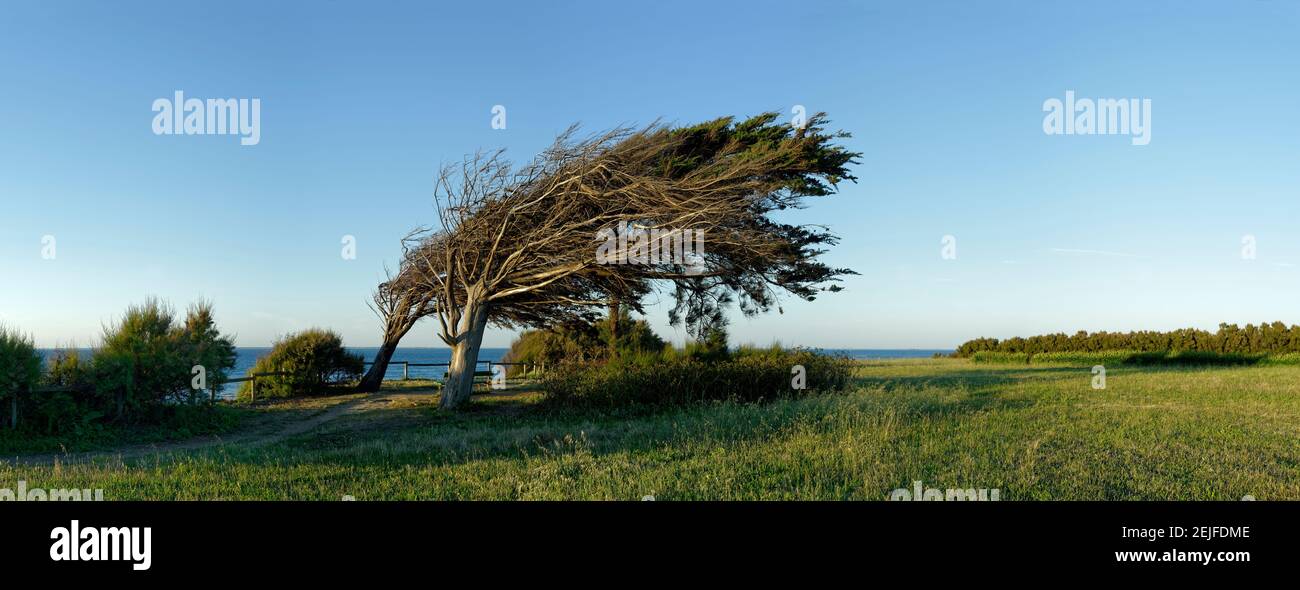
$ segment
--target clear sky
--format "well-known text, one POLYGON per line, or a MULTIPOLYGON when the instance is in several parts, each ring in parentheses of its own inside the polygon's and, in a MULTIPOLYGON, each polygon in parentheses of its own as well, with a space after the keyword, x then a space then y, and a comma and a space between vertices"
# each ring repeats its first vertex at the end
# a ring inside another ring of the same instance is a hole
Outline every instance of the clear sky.
MULTIPOLYGON (((840 2, 189 2, 152 3, 6 2, 0 25, 0 322, 32 333, 40 345, 93 344, 99 331, 128 305, 155 294, 181 307, 202 296, 215 302, 219 323, 245 346, 265 345, 279 334, 315 325, 338 329, 353 347, 379 343, 378 321, 364 303, 410 228, 435 222, 431 198, 434 171, 474 150, 506 147, 513 160, 526 160, 572 122, 594 130, 661 119, 680 123, 803 106, 828 113, 864 155, 854 183, 788 219, 828 225, 844 239, 825 259, 861 272, 815 303, 787 299, 783 313, 732 321, 733 341, 861 348, 943 348, 977 336, 1005 337, 1055 331, 1213 327, 1220 322, 1300 321, 1300 3, 1283 1, 1030 3, 840 2), (180 90, 196 98, 260 98, 260 144, 242 147, 236 137, 154 135, 151 104, 180 90), (1151 99, 1150 144, 1136 147, 1127 136, 1045 135, 1043 103, 1071 89, 1080 97, 1151 99), (507 129, 491 129, 492 108, 507 107, 507 129), (356 238, 356 259, 340 256, 343 235, 356 238), (941 257, 943 236, 956 238, 956 259, 941 257), (1256 257, 1242 258, 1243 236, 1254 236, 1256 257), (42 257, 46 235, 55 237, 55 258, 42 257)), ((434 326, 418 326, 404 345, 435 345, 434 326)), ((673 336, 661 305, 649 313, 661 333, 673 336)), ((492 330, 483 345, 506 346, 512 334, 492 330)))

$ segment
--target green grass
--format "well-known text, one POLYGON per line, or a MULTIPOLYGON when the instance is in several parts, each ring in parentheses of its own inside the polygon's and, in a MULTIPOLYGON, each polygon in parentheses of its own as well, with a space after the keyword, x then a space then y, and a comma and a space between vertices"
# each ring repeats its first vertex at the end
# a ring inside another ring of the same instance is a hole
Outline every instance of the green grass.
POLYGON ((481 397, 465 412, 453 415, 436 411, 433 396, 408 396, 344 415, 311 432, 257 449, 230 445, 137 460, 30 467, 0 466, 0 488, 25 479, 31 488, 102 488, 107 499, 338 499, 347 494, 359 500, 418 499, 638 499, 650 494, 661 500, 712 499, 880 499, 918 479, 935 488, 999 488, 1003 500, 1238 499, 1300 499, 1300 367, 1114 367, 1107 371, 1107 389, 1094 391, 1088 368, 1041 365, 989 365, 954 359, 862 363, 849 393, 751 405, 717 403, 617 419, 593 412, 541 411, 536 393, 481 397))
POLYGON ((122 446, 172 442, 204 435, 218 435, 229 432, 246 423, 252 414, 249 410, 239 407, 220 405, 205 411, 196 408, 187 414, 170 418, 159 424, 98 424, 90 425, 76 432, 54 435, 37 434, 23 430, 16 431, 0 427, 0 457, 39 453, 78 452, 114 449, 122 446))

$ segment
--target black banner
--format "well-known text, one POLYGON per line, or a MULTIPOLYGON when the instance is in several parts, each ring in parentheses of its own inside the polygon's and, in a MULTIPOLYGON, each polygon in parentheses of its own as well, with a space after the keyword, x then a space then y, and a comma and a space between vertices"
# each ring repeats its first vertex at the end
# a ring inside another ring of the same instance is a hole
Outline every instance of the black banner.
POLYGON ((1109 503, 919 502, 871 503, 440 503, 394 502, 281 503, 261 502, 130 503, 106 502, 2 502, 0 508, 9 543, 0 560, 5 572, 184 581, 203 570, 205 582, 221 578, 245 579, 260 572, 290 568, 297 575, 327 577, 376 571, 427 575, 432 567, 473 568, 494 579, 501 576, 552 577, 585 563, 638 568, 649 578, 698 569, 717 572, 738 567, 733 559, 747 560, 736 576, 852 573, 868 566, 873 572, 986 575, 996 572, 1058 571, 1080 576, 1120 580, 1150 575, 1201 578, 1288 571, 1296 561, 1295 527, 1300 504, 1265 502, 1197 503, 1109 503))

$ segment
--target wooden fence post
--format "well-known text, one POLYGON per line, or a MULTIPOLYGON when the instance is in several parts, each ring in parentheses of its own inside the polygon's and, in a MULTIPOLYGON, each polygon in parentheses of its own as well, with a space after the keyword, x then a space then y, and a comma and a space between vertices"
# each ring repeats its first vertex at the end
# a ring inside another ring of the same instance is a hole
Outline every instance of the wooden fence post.
POLYGON ((403 380, 409 380, 409 361, 403 361, 403 380))
POLYGON ((254 373, 252 377, 252 383, 250 393, 250 403, 254 403, 256 399, 257 381, 257 375, 254 373))

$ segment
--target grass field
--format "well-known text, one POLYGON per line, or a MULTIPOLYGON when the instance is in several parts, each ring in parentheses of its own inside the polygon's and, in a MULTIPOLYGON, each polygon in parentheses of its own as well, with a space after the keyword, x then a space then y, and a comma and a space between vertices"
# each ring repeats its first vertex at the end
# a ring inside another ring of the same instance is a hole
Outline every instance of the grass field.
POLYGON ((1108 371, 1106 389, 1094 390, 1088 368, 1046 365, 1002 366, 940 359, 862 363, 855 387, 847 393, 756 405, 714 404, 639 416, 613 417, 589 413, 557 414, 538 411, 536 392, 483 397, 458 416, 436 411, 434 396, 411 388, 340 401, 336 412, 311 430, 258 445, 238 442, 117 459, 32 465, 0 464, 0 488, 25 480, 29 488, 101 488, 109 500, 162 499, 402 499, 655 499, 885 499, 893 489, 921 480, 927 488, 999 488, 1002 500, 1242 499, 1300 499, 1300 367, 1118 368, 1108 371))

